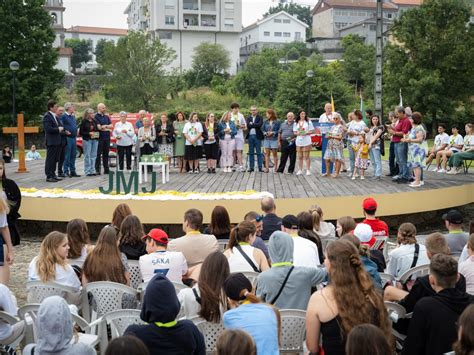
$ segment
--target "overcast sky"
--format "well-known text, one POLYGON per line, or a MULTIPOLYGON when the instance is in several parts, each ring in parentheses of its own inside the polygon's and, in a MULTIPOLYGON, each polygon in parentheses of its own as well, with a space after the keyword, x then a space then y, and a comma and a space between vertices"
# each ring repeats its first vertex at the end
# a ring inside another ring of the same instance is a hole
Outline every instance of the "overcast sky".
MULTIPOLYGON (((123 28, 127 28, 126 15, 122 14, 130 1, 124 0, 64 0, 64 5, 66 8, 64 22, 64 26, 68 28, 75 25, 102 27, 123 28)), ((277 1, 267 0, 242 0, 243 6, 243 25, 246 26, 257 20, 267 11, 270 6, 277 4, 277 1)), ((316 0, 307 0, 306 3, 316 3, 316 0)))

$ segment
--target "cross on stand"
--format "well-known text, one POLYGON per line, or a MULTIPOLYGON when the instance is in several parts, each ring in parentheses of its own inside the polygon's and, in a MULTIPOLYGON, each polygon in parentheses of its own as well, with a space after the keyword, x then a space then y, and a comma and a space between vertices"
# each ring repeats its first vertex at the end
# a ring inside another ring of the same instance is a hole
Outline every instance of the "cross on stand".
POLYGON ((39 133, 39 127, 24 127, 24 117, 22 113, 17 114, 17 123, 18 127, 3 127, 3 134, 18 134, 18 146, 19 160, 19 164, 17 172, 22 173, 27 172, 25 161, 25 134, 30 133, 39 133))

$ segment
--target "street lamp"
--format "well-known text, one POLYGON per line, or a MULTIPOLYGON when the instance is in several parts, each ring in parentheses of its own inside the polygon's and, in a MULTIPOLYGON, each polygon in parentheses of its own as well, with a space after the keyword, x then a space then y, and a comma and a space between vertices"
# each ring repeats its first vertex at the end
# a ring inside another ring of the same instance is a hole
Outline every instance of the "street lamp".
POLYGON ((314 77, 314 71, 312 70, 307 70, 306 73, 306 77, 310 79, 309 81, 308 90, 308 102, 307 115, 310 119, 311 117, 311 90, 312 82, 311 78, 314 77))
MULTIPOLYGON (((20 67, 20 64, 16 61, 11 61, 9 65, 9 67, 12 72, 13 81, 12 86, 12 127, 15 127, 16 117, 16 71, 18 71, 20 67)), ((12 157, 14 158, 15 150, 15 137, 13 134, 11 140, 12 157)))

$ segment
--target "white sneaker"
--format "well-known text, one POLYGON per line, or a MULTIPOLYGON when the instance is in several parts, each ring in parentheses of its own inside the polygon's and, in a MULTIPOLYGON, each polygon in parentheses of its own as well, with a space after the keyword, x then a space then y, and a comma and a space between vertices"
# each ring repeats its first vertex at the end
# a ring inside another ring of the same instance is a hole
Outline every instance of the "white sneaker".
POLYGON ((306 172, 306 176, 310 176, 311 174, 311 173, 308 169, 306 172))
POLYGON ((420 181, 420 185, 423 186, 425 185, 425 182, 424 181, 420 181))
POLYGON ((421 182, 419 184, 415 184, 415 182, 413 182, 409 184, 409 187, 416 188, 423 186, 421 182))
POLYGON ((303 174, 301 170, 297 170, 299 171, 295 174, 298 175, 302 175, 303 174))
POLYGON ((431 170, 433 172, 438 172, 438 167, 436 167, 431 170))
POLYGON ((346 175, 349 177, 352 177, 353 174, 350 172, 346 175))
POLYGON ((452 175, 459 174, 461 172, 459 168, 452 168, 451 170, 446 173, 452 175))
POLYGON ((436 172, 441 173, 445 173, 448 172, 444 169, 440 169, 436 172))
POLYGON ((352 180, 355 180, 356 178, 356 176, 352 176, 352 180))
POLYGON ((366 177, 362 176, 361 175, 360 180, 365 180, 365 178, 366 177))

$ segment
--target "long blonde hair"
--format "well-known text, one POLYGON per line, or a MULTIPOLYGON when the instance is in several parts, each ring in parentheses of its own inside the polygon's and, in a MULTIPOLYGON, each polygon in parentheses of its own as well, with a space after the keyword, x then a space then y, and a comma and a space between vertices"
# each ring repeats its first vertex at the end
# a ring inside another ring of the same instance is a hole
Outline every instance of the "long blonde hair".
POLYGON ((57 251, 59 247, 67 238, 66 234, 57 231, 53 231, 47 235, 44 239, 41 244, 39 255, 36 262, 37 270, 39 277, 42 282, 47 282, 55 279, 56 275, 56 263, 64 267, 67 265, 67 261, 60 256, 57 251))
POLYGON ((2 196, 1 195, 3 194, 0 194, 0 214, 8 214, 10 210, 10 207, 8 202, 7 199, 2 196))

